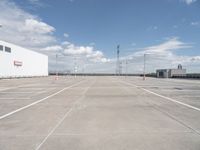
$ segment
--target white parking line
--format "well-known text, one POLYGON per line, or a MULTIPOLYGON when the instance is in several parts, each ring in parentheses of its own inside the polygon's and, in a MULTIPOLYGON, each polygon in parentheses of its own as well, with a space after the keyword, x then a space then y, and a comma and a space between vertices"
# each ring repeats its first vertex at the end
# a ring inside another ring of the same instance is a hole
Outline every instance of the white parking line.
POLYGON ((34 102, 30 104, 25 106, 13 111, 2 116, 0 116, 0 120, 12 115, 23 110, 28 108, 41 102, 46 100, 47 99, 52 97, 64 91, 80 84, 84 81, 83 80, 81 81, 80 81, 77 83, 70 86, 66 87, 59 91, 46 97, 34 102))
MULTIPOLYGON (((36 92, 0 92, 1 95, 1 93, 4 94, 31 94, 36 92)), ((39 93, 38 91, 37 93, 39 93)))
POLYGON ((18 88, 19 86, 15 87, 7 88, 0 89, 0 91, 4 91, 12 89, 18 88))
POLYGON ((82 96, 77 100, 73 103, 73 105, 65 114, 61 119, 56 125, 49 133, 43 140, 36 148, 35 150, 39 150, 42 146, 47 140, 54 132, 62 123, 74 109, 76 104, 83 100, 85 96, 85 95, 89 89, 96 81, 96 79, 92 84, 85 89, 83 93, 83 96, 82 96))
POLYGON ((177 103, 184 106, 195 110, 200 111, 200 108, 195 107, 193 106, 179 101, 165 96, 159 94, 146 89, 141 87, 138 87, 137 85, 125 82, 126 81, 121 81, 121 82, 135 87, 143 90, 149 93, 157 96, 163 98, 172 102, 177 103))
POLYGON ((27 100, 31 98, 21 98, 9 97, 10 98, 4 97, 0 97, 0 100, 27 100))
POLYGON ((20 85, 13 87, 6 88, 0 89, 0 92, 4 91, 18 88, 23 87, 31 86, 32 85, 36 85, 34 84, 23 84, 21 85, 20 85))
POLYGON ((200 98, 200 96, 192 96, 194 95, 188 96, 190 95, 184 96, 183 95, 180 97, 189 98, 200 98))

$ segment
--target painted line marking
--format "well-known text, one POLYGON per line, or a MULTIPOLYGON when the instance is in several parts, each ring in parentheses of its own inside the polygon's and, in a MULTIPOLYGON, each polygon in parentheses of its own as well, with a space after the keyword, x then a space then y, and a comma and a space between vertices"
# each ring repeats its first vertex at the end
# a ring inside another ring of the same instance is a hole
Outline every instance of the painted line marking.
POLYGON ((1 92, 0 90, 0 95, 1 93, 4 94, 39 94, 47 92, 55 89, 56 88, 48 90, 36 91, 29 91, 31 92, 27 91, 21 92, 20 91, 12 92, 1 92))
POLYGON ((59 91, 46 97, 34 102, 30 104, 25 106, 13 111, 2 116, 0 116, 0 120, 12 115, 23 110, 28 108, 41 102, 46 100, 47 99, 48 99, 66 90, 78 85, 82 83, 84 81, 79 81, 79 82, 70 86, 66 87, 59 91))
POLYGON ((35 150, 39 150, 42 146, 47 140, 54 132, 62 123, 74 109, 76 104, 77 104, 81 101, 82 101, 83 98, 84 100, 85 95, 89 89, 92 85, 93 84, 97 81, 95 80, 92 84, 85 89, 82 96, 77 100, 74 102, 72 106, 65 114, 61 119, 55 126, 48 134, 36 148, 35 150))
MULTIPOLYGON (((4 94, 28 94, 37 93, 35 92, 0 92, 1 95, 1 93, 4 94)), ((41 92, 36 92, 39 93, 41 92)))
POLYGON ((14 89, 21 88, 21 87, 25 87, 34 85, 36 84, 21 84, 23 85, 19 85, 14 87, 9 87, 11 88, 7 87, 9 88, 0 89, 0 92, 3 91, 14 89))
POLYGON ((159 94, 151 91, 144 88, 139 87, 136 85, 130 83, 124 82, 126 81, 121 81, 121 82, 135 87, 143 90, 149 93, 157 96, 165 99, 170 101, 184 106, 195 110, 200 111, 200 108, 195 107, 193 106, 179 101, 165 96, 159 94))
POLYGON ((13 97, 5 98, 7 97, 4 98, 0 97, 0 100, 26 100, 31 98, 13 98, 15 97, 11 98, 13 97))
POLYGON ((181 97, 186 98, 200 98, 200 96, 190 96, 186 95, 188 96, 181 95, 181 97))
POLYGON ((16 87, 8 88, 0 89, 0 91, 4 91, 12 89, 14 89, 18 88, 18 86, 16 87))
POLYGON ((38 148, 37 146, 35 150, 39 150, 41 147, 46 141, 53 133, 58 127, 65 119, 70 113, 71 111, 72 113, 73 108, 72 108, 68 111, 67 112, 64 116, 56 125, 49 133, 38 146, 38 148))

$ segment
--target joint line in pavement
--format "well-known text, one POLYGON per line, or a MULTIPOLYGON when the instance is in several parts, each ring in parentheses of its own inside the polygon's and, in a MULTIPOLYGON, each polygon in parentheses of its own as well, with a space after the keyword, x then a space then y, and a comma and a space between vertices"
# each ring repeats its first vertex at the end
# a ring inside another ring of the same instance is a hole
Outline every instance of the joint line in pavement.
POLYGON ((169 97, 164 96, 159 94, 146 89, 141 87, 138 87, 137 85, 125 82, 126 81, 120 81, 123 83, 128 85, 133 86, 137 88, 141 89, 149 93, 157 96, 172 102, 182 105, 189 108, 193 109, 197 111, 200 111, 200 108, 195 107, 191 105, 181 102, 177 100, 173 99, 169 97))
POLYGON ((36 101, 30 104, 15 110, 11 112, 4 115, 0 116, 0 120, 12 115, 28 108, 35 105, 48 99, 66 90, 78 85, 83 82, 83 81, 84 80, 80 81, 77 83, 70 86, 68 86, 57 92, 50 95, 46 97, 36 101))

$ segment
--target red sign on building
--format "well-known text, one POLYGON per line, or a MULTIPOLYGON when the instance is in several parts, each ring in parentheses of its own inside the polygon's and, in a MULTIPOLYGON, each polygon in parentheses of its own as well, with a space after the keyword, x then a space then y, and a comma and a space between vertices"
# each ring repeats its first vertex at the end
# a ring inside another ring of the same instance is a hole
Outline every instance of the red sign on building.
POLYGON ((23 65, 24 64, 20 61, 14 61, 14 66, 17 66, 18 67, 23 65))

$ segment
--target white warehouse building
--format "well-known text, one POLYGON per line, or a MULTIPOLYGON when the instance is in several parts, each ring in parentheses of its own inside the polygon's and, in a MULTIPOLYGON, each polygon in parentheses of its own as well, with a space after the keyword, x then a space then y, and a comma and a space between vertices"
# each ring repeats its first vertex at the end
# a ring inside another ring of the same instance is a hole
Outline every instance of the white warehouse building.
POLYGON ((166 78, 181 77, 185 77, 186 75, 186 69, 184 69, 183 70, 182 65, 179 64, 177 69, 160 69, 156 70, 157 77, 160 78, 166 78))
POLYGON ((0 78, 22 77, 26 77, 43 76, 48 76, 48 56, 35 52, 10 43, 4 41, 0 41, 0 78))

